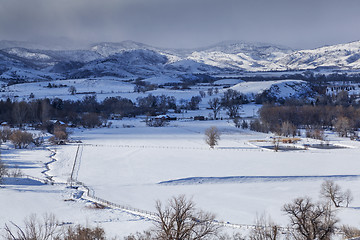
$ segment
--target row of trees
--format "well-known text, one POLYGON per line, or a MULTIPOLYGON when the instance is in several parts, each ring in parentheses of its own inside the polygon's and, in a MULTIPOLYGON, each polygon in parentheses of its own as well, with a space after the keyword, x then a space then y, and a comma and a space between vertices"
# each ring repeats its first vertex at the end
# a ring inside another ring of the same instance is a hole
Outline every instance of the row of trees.
POLYGON ((248 103, 249 102, 246 96, 238 91, 231 89, 226 90, 221 98, 216 97, 211 99, 208 101, 209 107, 213 112, 213 115, 214 119, 217 119, 218 115, 221 110, 222 109, 226 110, 227 115, 232 119, 239 117, 239 111, 241 108, 242 104, 248 103))
POLYGON ((150 95, 137 98, 135 102, 129 99, 118 97, 110 97, 100 102, 97 100, 95 95, 87 96, 82 100, 75 101, 71 100, 63 100, 58 98, 52 99, 33 100, 29 102, 22 101, 18 102, 13 102, 9 99, 5 101, 0 100, 0 121, 21 127, 25 123, 29 123, 33 124, 40 123, 45 123, 51 119, 56 119, 66 122, 70 122, 76 125, 82 125, 86 127, 93 127, 102 123, 98 121, 102 118, 107 119, 112 114, 116 114, 122 117, 134 117, 138 115, 150 115, 165 114, 170 108, 178 111, 181 109, 193 110, 197 109, 201 100, 201 96, 195 96, 188 100, 180 100, 180 104, 177 104, 176 98, 163 95, 159 96, 150 95))
MULTIPOLYGON (((168 96, 164 95, 156 96, 150 94, 145 97, 138 97, 135 102, 127 98, 117 97, 109 97, 101 101, 97 101, 96 95, 89 95, 80 100, 75 101, 71 100, 63 100, 58 98, 50 99, 33 100, 28 102, 22 101, 12 101, 9 99, 0 101, 0 121, 9 123, 11 125, 15 125, 21 128, 23 124, 44 124, 51 119, 60 120, 64 122, 70 122, 75 125, 82 125, 85 127, 94 127, 101 124, 101 119, 108 119, 113 113, 122 117, 134 117, 138 115, 148 115, 152 116, 162 114, 166 114, 171 108, 176 112, 183 110, 197 110, 202 99, 201 96, 194 96, 187 100, 181 99, 178 101, 172 96, 168 96)), ((220 98, 216 97, 209 100, 209 107, 213 112, 214 118, 216 119, 221 109, 224 109, 230 118, 234 118, 239 117, 239 112, 241 105, 248 102, 246 96, 234 90, 228 89, 220 98)))
POLYGON ((360 127, 360 108, 337 106, 313 106, 309 105, 299 106, 264 105, 259 111, 260 120, 252 123, 250 126, 253 130, 267 132, 269 131, 278 133, 280 135, 294 135, 297 128, 320 129, 326 128, 333 129, 341 136, 346 137, 360 127))

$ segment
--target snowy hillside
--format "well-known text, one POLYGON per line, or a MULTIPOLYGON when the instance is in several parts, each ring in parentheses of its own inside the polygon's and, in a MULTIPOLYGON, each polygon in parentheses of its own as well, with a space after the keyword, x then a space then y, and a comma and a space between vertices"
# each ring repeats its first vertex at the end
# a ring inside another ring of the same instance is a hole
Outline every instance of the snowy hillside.
MULTIPOLYGON (((0 78, 25 79, 12 70, 13 66, 28 72, 33 70, 33 74, 28 74, 29 78, 24 78, 29 80, 49 78, 54 79, 62 79, 76 77, 97 77, 108 76, 131 77, 153 77, 166 75, 170 77, 175 75, 192 74, 206 74, 210 75, 233 74, 248 72, 260 72, 317 69, 344 70, 360 70, 360 41, 308 50, 294 51, 288 48, 269 44, 236 42, 223 42, 212 46, 195 49, 170 49, 155 47, 131 41, 125 41, 118 43, 99 43, 86 50, 39 50, 20 47, 11 47, 0 50, 0 78)), ((9 43, 2 42, 4 46, 13 46, 9 43)))
POLYGON ((313 92, 307 82, 300 80, 280 80, 278 81, 252 82, 242 82, 230 88, 237 91, 238 91, 244 94, 253 100, 256 95, 267 91, 269 96, 277 98, 284 98, 298 97, 311 94, 313 92))
POLYGON ((323 47, 311 50, 303 50, 292 53, 286 56, 278 61, 279 64, 290 69, 311 69, 320 68, 347 69, 360 69, 360 41, 359 41, 349 43, 323 47))

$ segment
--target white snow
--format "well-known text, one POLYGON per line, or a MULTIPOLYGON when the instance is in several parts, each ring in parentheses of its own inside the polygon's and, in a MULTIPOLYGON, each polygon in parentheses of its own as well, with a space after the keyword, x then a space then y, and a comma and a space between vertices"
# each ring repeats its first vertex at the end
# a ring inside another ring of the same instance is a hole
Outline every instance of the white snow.
MULTIPOLYGON (((296 197, 307 196, 318 199, 321 183, 326 179, 333 179, 345 189, 350 188, 356 198, 349 208, 341 208, 337 210, 342 224, 356 225, 360 220, 357 207, 360 203, 359 195, 360 191, 356 186, 360 183, 356 157, 360 150, 360 143, 340 138, 329 132, 327 133, 330 144, 339 144, 349 147, 341 149, 324 150, 318 149, 278 152, 266 150, 249 142, 251 140, 268 140, 271 146, 271 135, 236 129, 230 121, 177 121, 164 128, 156 128, 146 127, 144 122, 134 119, 113 121, 113 127, 88 130, 76 129, 71 138, 83 141, 79 168, 74 177, 87 185, 96 196, 114 203, 149 211, 155 212, 154 204, 157 199, 164 201, 170 197, 182 194, 193 198, 199 208, 215 213, 218 220, 238 224, 253 224, 257 214, 267 213, 280 225, 285 226, 289 220, 281 211, 282 206, 296 197), (204 130, 213 125, 217 126, 222 132, 220 144, 213 151, 204 143, 204 130), (133 125, 133 128, 122 128, 123 124, 133 125)), ((40 212, 53 212, 65 221, 77 223, 87 222, 104 226, 111 235, 125 235, 140 229, 147 229, 152 224, 134 216, 130 216, 118 210, 89 210, 85 201, 63 202, 74 194, 74 190, 65 189, 65 185, 48 185, 28 184, 24 182, 17 185, 5 185, 3 201, 16 197, 15 205, 26 199, 32 199, 20 208, 7 209, 7 218, 2 221, 19 220, 33 211, 40 212)), ((50 148, 57 153, 54 157, 57 161, 49 165, 51 170, 47 174, 53 176, 56 182, 65 184, 69 180, 77 149, 77 144, 70 144, 50 148)), ((7 164, 14 164, 14 153, 22 160, 18 164, 27 173, 41 178, 41 166, 45 161, 49 161, 49 150, 9 150, 3 154, 7 164)), ((304 138, 299 145, 317 141, 304 138)))
POLYGON ((280 98, 287 98, 296 96, 300 93, 307 91, 310 91, 307 82, 300 80, 278 80, 276 81, 251 82, 242 82, 230 88, 237 91, 238 91, 250 97, 254 97, 257 94, 259 94, 266 90, 272 90, 272 94, 280 98))

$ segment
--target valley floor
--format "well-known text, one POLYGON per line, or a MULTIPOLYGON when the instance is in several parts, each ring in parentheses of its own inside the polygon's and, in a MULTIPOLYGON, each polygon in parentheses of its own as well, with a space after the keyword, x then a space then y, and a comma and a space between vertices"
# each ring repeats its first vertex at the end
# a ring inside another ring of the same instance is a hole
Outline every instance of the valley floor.
POLYGON ((70 178, 76 154, 79 148, 76 168, 72 177, 86 184, 95 196, 117 204, 155 212, 155 200, 165 201, 171 197, 183 194, 194 200, 198 208, 215 213, 218 220, 235 224, 253 224, 257 215, 268 214, 278 224, 284 226, 288 225, 288 220, 281 210, 282 206, 298 196, 309 196, 318 201, 321 182, 327 179, 332 179, 344 189, 350 189, 355 197, 349 208, 341 208, 336 211, 342 224, 359 225, 360 197, 359 183, 360 177, 358 157, 360 152, 360 143, 343 138, 338 138, 335 134, 328 132, 327 137, 329 144, 345 148, 328 149, 310 148, 306 150, 302 149, 303 144, 311 144, 319 142, 305 138, 295 145, 298 149, 278 152, 271 150, 272 135, 237 129, 229 121, 176 121, 165 127, 159 128, 147 127, 139 118, 119 121, 114 121, 111 128, 101 128, 89 130, 75 129, 71 137, 75 141, 81 142, 58 146, 51 146, 47 149, 21 150, 2 150, 2 158, 6 164, 12 167, 18 166, 25 174, 42 179, 52 175, 56 185, 46 185, 33 179, 6 179, 0 193, 1 212, 0 227, 10 221, 18 223, 31 214, 53 213, 63 222, 88 224, 92 226, 99 224, 105 228, 111 236, 122 236, 149 228, 152 222, 145 218, 114 209, 94 209, 92 204, 84 199, 78 199, 79 191, 67 187, 67 183, 70 178), (216 126, 222 133, 219 145, 211 150, 204 141, 204 130, 211 126, 216 126), (44 173, 45 163, 50 162, 52 153, 55 161, 48 165, 50 170, 44 173), (124 129, 123 125, 132 126, 124 129))

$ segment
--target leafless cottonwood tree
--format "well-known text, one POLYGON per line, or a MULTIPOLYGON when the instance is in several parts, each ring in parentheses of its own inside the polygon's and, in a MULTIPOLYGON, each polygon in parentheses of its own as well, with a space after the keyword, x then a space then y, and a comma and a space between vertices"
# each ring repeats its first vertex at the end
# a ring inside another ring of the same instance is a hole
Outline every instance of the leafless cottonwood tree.
POLYGON ((275 240, 279 239, 280 235, 279 228, 270 218, 266 220, 266 216, 264 214, 262 215, 256 219, 255 224, 255 228, 251 230, 250 234, 249 235, 249 240, 275 240))
POLYGON ((290 203, 284 205, 282 210, 288 215, 290 219, 290 223, 294 230, 291 234, 293 239, 298 240, 329 240, 335 229, 335 225, 338 221, 334 213, 328 204, 318 203, 313 203, 310 198, 296 198, 290 203))
POLYGON ((352 194, 350 190, 348 190, 344 192, 342 191, 340 186, 334 182, 330 180, 326 180, 326 181, 322 183, 320 193, 321 196, 333 203, 335 207, 339 207, 343 204, 347 207, 353 199, 352 194))
POLYGON ((213 112, 214 118, 216 121, 219 111, 220 113, 221 107, 222 109, 221 100, 218 98, 213 98, 208 101, 209 107, 213 112))
POLYGON ((211 127, 205 130, 205 140, 208 145, 212 148, 214 148, 214 146, 218 144, 218 142, 220 139, 220 131, 214 126, 211 127))
POLYGON ((296 132, 297 130, 296 126, 291 123, 288 121, 284 122, 283 122, 281 126, 280 131, 281 135, 284 136, 288 137, 289 136, 294 136, 292 137, 296 136, 296 132))
POLYGON ((210 239, 215 236, 219 231, 219 226, 214 224, 214 214, 196 210, 194 202, 185 198, 184 194, 169 200, 168 204, 164 207, 160 201, 156 202, 157 215, 159 220, 156 224, 156 239, 161 240, 201 240, 210 239))
POLYGON ((346 117, 340 117, 336 119, 335 118, 334 123, 335 131, 339 133, 337 134, 341 137, 347 137, 352 128, 352 124, 350 119, 346 117))

